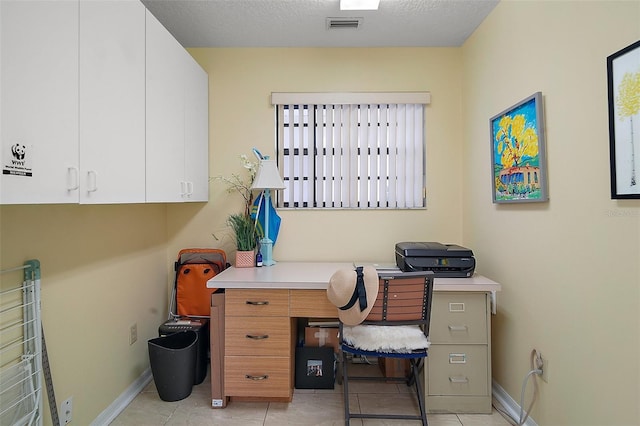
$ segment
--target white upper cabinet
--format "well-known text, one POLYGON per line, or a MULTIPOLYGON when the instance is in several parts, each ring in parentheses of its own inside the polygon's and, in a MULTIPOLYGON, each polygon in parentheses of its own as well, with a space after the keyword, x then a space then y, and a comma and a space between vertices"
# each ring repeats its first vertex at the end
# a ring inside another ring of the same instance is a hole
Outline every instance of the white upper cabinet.
POLYGON ((0 204, 74 203, 91 204, 208 201, 208 77, 199 65, 138 0, 48 0, 44 1, 0 0, 0 200, 0 204))
POLYGON ((180 65, 182 57, 183 48, 151 13, 147 11, 146 32, 146 100, 147 166, 146 170, 147 192, 147 202, 170 202, 183 201, 183 196, 188 190, 184 181, 184 165, 185 161, 184 146, 184 99, 181 81, 182 73, 180 65))
POLYGON ((209 195, 209 158, 208 154, 209 136, 208 108, 209 102, 208 75, 192 57, 187 54, 186 64, 185 109, 185 179, 191 186, 187 201, 194 201, 207 202, 209 195))
POLYGON ((101 1, 84 1, 80 2, 79 96, 80 184, 80 203, 145 203, 145 6, 137 0, 101 1))
POLYGON ((146 151, 146 174, 147 202, 165 202, 208 201, 208 78, 205 72, 151 13, 147 11, 146 68, 146 151))
POLYGON ((0 166, 2 170, 0 177, 0 204, 51 203, 78 203, 79 164, 78 151, 78 1, 15 1, 1 0, 0 5, 0 166))

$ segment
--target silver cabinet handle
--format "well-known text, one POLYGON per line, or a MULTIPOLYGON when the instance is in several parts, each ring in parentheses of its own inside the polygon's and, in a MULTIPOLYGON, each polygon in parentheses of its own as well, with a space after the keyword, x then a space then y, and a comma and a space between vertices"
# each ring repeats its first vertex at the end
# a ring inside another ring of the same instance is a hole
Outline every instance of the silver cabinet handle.
POLYGON ((449 381, 452 383, 468 383, 469 381, 467 377, 449 377, 449 381))
POLYGON ((181 196, 184 198, 190 198, 193 193, 193 183, 189 181, 182 181, 180 182, 181 190, 181 196))
POLYGON ((75 167, 68 167, 68 185, 67 189, 68 191, 77 190, 79 187, 79 172, 77 168, 75 167))
POLYGON ((268 305, 270 303, 267 301, 246 301, 245 303, 248 305, 260 306, 264 305, 268 305))
POLYGON ((465 325, 459 326, 452 325, 449 325, 448 327, 450 331, 467 331, 468 329, 469 328, 465 325))
POLYGON ((87 192, 93 192, 97 191, 97 174, 95 171, 91 170, 87 172, 87 192))
POLYGON ((257 381, 262 380, 266 380, 270 376, 266 375, 257 376, 249 375, 245 375, 245 378, 251 380, 257 381))
POLYGON ((269 338, 269 335, 252 335, 248 334, 247 333, 246 338, 256 340, 260 340, 269 338))

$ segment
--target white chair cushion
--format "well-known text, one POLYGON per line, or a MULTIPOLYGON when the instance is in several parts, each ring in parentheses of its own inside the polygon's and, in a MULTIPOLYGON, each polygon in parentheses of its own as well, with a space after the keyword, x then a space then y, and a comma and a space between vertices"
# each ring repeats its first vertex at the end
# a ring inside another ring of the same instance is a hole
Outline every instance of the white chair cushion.
POLYGON ((382 326, 360 325, 351 327, 343 326, 343 341, 354 348, 368 351, 409 353, 415 350, 419 350, 428 348, 430 343, 419 326, 415 325, 397 326, 382 326))

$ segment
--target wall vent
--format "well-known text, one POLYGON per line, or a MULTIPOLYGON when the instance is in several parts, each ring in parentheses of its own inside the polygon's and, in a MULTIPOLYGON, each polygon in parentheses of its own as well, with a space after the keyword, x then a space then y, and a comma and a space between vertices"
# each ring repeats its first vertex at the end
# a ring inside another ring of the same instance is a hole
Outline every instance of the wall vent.
POLYGON ((346 18, 338 17, 336 18, 327 18, 327 29, 359 29, 362 24, 363 18, 350 18, 352 17, 346 18))

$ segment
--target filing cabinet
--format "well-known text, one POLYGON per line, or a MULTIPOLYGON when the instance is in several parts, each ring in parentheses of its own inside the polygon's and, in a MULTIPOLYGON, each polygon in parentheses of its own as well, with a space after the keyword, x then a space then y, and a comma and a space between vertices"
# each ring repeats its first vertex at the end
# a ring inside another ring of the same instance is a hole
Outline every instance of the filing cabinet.
POLYGON ((232 398, 259 400, 264 397, 273 400, 290 401, 292 397, 293 347, 292 339, 294 326, 289 316, 289 290, 227 289, 225 299, 225 358, 224 379, 226 395, 232 398))
POLYGON ((449 413, 491 413, 491 373, 490 322, 491 318, 490 301, 490 293, 482 292, 473 292, 437 291, 433 296, 430 336, 431 344, 425 367, 424 381, 426 406, 430 412, 449 413))

